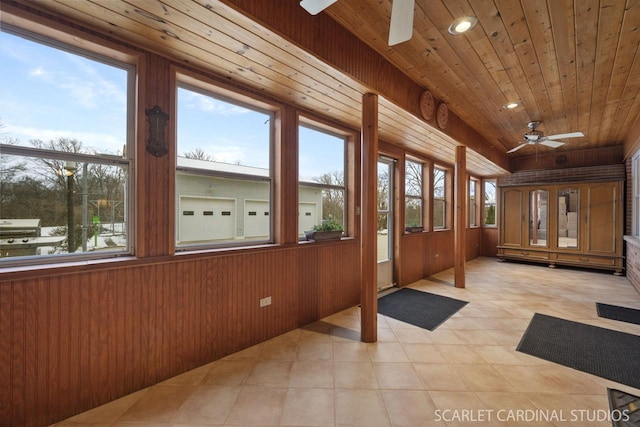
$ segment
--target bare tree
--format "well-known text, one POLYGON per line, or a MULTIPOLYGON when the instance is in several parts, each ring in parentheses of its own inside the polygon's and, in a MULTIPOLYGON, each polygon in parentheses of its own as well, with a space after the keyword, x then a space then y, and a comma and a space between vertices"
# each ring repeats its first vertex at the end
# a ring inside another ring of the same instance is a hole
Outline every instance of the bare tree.
POLYGON ((209 161, 215 161, 215 158, 201 149, 200 148, 196 148, 196 149, 184 153, 184 157, 191 159, 209 161))

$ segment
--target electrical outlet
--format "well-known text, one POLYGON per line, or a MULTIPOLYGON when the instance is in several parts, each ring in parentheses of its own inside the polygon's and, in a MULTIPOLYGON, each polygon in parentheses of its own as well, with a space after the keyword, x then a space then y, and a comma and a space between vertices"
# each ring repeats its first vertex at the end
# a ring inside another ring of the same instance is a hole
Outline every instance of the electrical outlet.
POLYGON ((269 297, 261 298, 259 304, 261 308, 264 307, 271 305, 272 301, 271 296, 267 296, 269 297))

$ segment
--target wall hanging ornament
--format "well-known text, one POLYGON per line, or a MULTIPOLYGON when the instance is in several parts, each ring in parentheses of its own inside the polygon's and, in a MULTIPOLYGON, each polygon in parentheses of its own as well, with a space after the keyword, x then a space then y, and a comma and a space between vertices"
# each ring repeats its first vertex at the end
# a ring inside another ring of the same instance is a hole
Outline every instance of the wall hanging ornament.
POLYGON ((157 157, 165 156, 168 152, 166 144, 166 139, 165 130, 169 115, 163 112, 159 106, 155 106, 151 109, 145 110, 149 127, 149 139, 146 148, 148 152, 157 157))

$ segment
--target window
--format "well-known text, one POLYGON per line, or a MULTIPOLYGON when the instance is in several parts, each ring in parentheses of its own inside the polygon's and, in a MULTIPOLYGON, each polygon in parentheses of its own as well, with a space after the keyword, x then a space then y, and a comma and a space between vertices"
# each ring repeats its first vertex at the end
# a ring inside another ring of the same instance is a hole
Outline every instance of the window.
POLYGON ((189 215, 177 215, 176 242, 178 249, 186 250, 201 247, 222 247, 272 242, 271 202, 272 188, 271 153, 273 130, 273 113, 218 94, 215 89, 202 82, 202 87, 184 83, 180 83, 177 89, 177 147, 176 212, 193 212, 189 215))
POLYGON ((438 167, 434 167, 433 194, 434 209, 433 222, 433 229, 445 229, 447 226, 447 214, 448 216, 447 207, 447 175, 446 170, 438 167))
POLYGON ((423 226, 423 164, 414 161, 406 160, 405 165, 405 227, 418 227, 423 226))
POLYGON ((3 24, 0 34, 0 61, 2 65, 0 73, 0 112, 0 253, 0 264, 15 265, 110 257, 131 253, 131 238, 130 209, 133 204, 130 196, 131 182, 132 149, 127 149, 133 138, 134 66, 15 28, 3 24))
POLYGON ((478 180, 474 178, 470 178, 468 190, 469 194, 469 201, 468 206, 469 212, 469 226, 474 227, 478 226, 478 215, 479 211, 478 207, 479 201, 476 196, 478 192, 478 180))
POLYGON ((304 236, 304 231, 310 230, 315 226, 331 220, 341 224, 346 231, 346 202, 345 157, 347 138, 337 133, 332 133, 326 130, 307 124, 300 124, 299 129, 299 201, 298 233, 300 237, 304 236))
POLYGON ((496 179, 487 179, 483 181, 484 185, 484 197, 483 220, 483 224, 486 226, 496 226, 496 179))

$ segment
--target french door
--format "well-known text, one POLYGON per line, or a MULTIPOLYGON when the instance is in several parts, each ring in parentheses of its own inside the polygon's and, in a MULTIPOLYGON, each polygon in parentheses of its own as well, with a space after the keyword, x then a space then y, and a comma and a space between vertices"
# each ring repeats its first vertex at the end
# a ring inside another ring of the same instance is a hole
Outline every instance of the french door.
POLYGON ((394 166, 394 160, 380 156, 378 162, 378 179, 377 218, 377 261, 378 291, 394 286, 393 275, 393 247, 393 226, 394 214, 393 210, 394 166))

